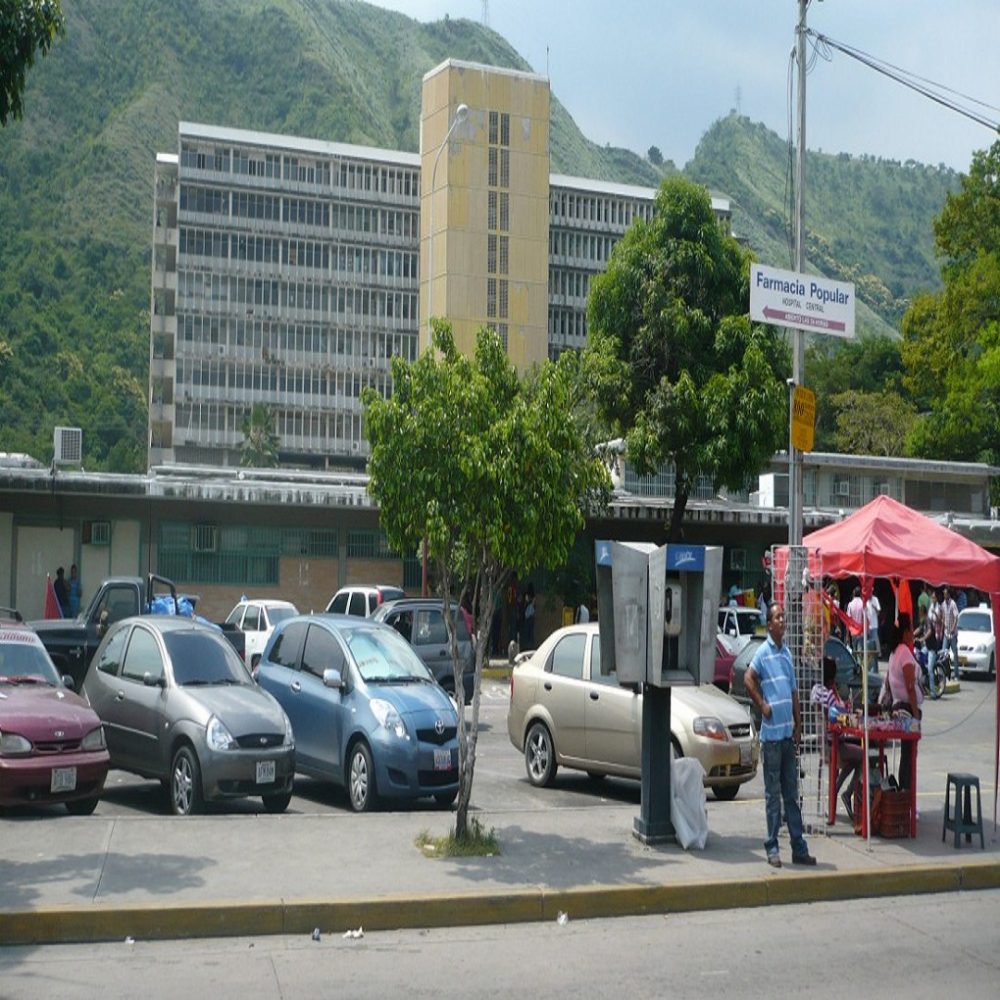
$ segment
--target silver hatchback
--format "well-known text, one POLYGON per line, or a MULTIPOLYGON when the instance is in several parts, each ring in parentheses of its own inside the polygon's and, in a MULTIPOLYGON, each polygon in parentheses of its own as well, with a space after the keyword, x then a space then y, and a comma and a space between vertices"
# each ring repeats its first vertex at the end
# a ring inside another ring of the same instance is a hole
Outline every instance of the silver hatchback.
POLYGON ((83 685, 83 694, 104 724, 111 766, 160 780, 168 789, 173 813, 183 815, 200 811, 205 801, 259 795, 268 812, 283 812, 290 802, 295 768, 295 749, 290 721, 276 701, 256 685, 231 645, 218 629, 183 617, 143 616, 128 618, 112 626, 95 653, 83 685))

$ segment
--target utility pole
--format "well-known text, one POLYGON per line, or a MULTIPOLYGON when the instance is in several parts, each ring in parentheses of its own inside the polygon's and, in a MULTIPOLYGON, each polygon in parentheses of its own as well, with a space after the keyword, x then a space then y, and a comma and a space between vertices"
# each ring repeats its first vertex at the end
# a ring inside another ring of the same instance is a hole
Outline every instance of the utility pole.
MULTIPOLYGON (((809 0, 798 0, 799 14, 796 36, 796 59, 798 66, 797 110, 798 116, 797 155, 795 198, 795 271, 801 275, 805 268, 805 200, 806 100, 805 95, 806 73, 806 16, 809 0)), ((790 438, 789 449, 789 546, 802 545, 804 493, 802 452, 794 447, 790 438)), ((793 332, 793 382, 796 387, 804 384, 804 331, 797 327, 793 332)), ((791 424, 791 401, 790 397, 790 420, 791 424)))

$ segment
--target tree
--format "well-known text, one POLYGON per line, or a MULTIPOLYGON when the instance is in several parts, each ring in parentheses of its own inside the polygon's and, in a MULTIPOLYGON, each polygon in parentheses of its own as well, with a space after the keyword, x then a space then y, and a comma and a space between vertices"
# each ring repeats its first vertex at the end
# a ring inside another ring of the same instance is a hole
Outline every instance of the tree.
MULTIPOLYGON (((393 394, 386 399, 369 387, 362 395, 370 451, 368 490, 379 504, 381 523, 391 547, 398 552, 415 552, 425 538, 442 594, 472 599, 476 658, 471 727, 459 726, 459 787, 455 837, 467 837, 467 817, 475 765, 482 670, 494 607, 512 571, 562 564, 584 522, 583 507, 611 488, 605 467, 585 449, 584 436, 572 411, 574 384, 569 363, 541 365, 527 377, 519 379, 495 331, 480 329, 473 358, 458 353, 449 324, 434 320, 432 347, 414 362, 392 359, 393 394)), ((443 604, 457 690, 463 687, 452 603, 443 604)))
POLYGON ((907 435, 916 416, 916 408, 897 392, 864 392, 849 390, 832 397, 831 403, 836 415, 836 431, 833 442, 835 450, 845 454, 891 456, 902 456, 905 452, 907 435))
POLYGON ((682 178, 662 182, 649 223, 637 219, 613 250, 607 271, 594 279, 588 306, 589 341, 585 361, 600 412, 624 439, 626 456, 641 474, 652 474, 666 461, 675 469, 675 496, 669 531, 670 540, 680 540, 686 503, 699 475, 709 475, 716 487, 739 488, 770 459, 787 432, 787 396, 784 381, 789 369, 787 349, 772 328, 750 323, 748 315, 750 254, 723 232, 715 217, 707 190, 682 178))
POLYGON ((274 430, 274 416, 266 404, 253 403, 250 414, 241 427, 245 439, 241 448, 241 466, 263 468, 277 467, 279 463, 279 439, 274 430))
POLYGON ((657 166, 661 166, 663 163, 663 158, 662 153, 657 146, 654 145, 649 147, 647 154, 647 158, 652 165, 657 166))
POLYGON ((23 111, 22 96, 24 90, 27 70, 33 65, 37 50, 44 56, 49 50, 56 36, 65 30, 60 0, 0 0, 0 126, 4 126, 10 118, 21 119, 23 111))
POLYGON ((960 190, 948 196, 934 226, 937 249, 942 258, 943 291, 918 297, 903 318, 902 358, 906 373, 904 382, 924 411, 913 426, 907 444, 912 455, 996 463, 1000 457, 1000 141, 987 150, 975 152, 969 174, 962 176, 960 190))

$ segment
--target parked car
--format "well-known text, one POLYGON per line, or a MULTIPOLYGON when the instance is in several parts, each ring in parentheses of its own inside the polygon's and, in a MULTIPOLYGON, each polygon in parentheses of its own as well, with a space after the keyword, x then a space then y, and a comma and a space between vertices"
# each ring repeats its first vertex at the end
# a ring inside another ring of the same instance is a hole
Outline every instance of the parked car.
MULTIPOLYGON (((441 686, 452 695, 455 689, 452 660, 441 598, 402 598, 381 604, 371 615, 372 619, 392 626, 407 640, 441 686)), ((463 665, 464 704, 471 703, 474 691, 475 673, 475 651, 466 621, 456 601, 452 603, 460 659, 463 665)))
MULTIPOLYGON (((826 639, 824 646, 824 656, 832 657, 837 665, 836 684, 841 695, 845 700, 850 696, 858 707, 862 704, 862 668, 852 652, 840 639, 831 636, 826 639)), ((744 678, 745 672, 758 648, 767 637, 753 637, 735 657, 731 672, 730 694, 751 712, 755 727, 759 730, 761 721, 758 709, 752 702, 746 690, 744 678)), ((868 670, 868 701, 870 713, 878 713, 878 697, 883 677, 876 670, 868 670)), ((811 692, 799 691, 800 704, 808 702, 811 692)))
POLYGON ((958 674, 977 672, 992 676, 996 675, 996 655, 992 611, 987 604, 978 607, 964 609, 959 613, 957 638, 958 654, 958 674))
POLYGON ((759 611, 755 608, 739 607, 727 607, 719 607, 718 614, 718 625, 726 643, 734 654, 738 653, 752 636, 764 633, 764 627, 761 622, 759 611))
POLYGON ((327 613, 344 614, 363 617, 371 615, 378 606, 387 601, 406 597, 405 592, 397 586, 376 584, 377 585, 354 585, 342 588, 335 594, 326 607, 327 613))
POLYGON ((112 766, 160 780, 168 790, 172 812, 183 815, 200 812, 205 801, 260 795, 267 812, 284 812, 290 800, 295 769, 295 750, 292 726, 278 703, 256 685, 228 640, 214 627, 184 617, 144 616, 125 619, 110 628, 95 654, 84 682, 83 694, 104 723, 112 766))
POLYGON ((37 634, 27 626, 16 622, 0 623, 0 806, 61 802, 72 815, 88 815, 95 810, 110 766, 101 719, 74 691, 70 678, 61 678, 37 634))
POLYGON ((730 686, 731 667, 735 659, 735 654, 720 635, 716 637, 716 648, 715 667, 713 679, 713 683, 721 690, 728 693, 730 686))
POLYGON ((290 602, 279 600, 242 599, 232 610, 226 618, 226 623, 235 625, 245 633, 245 663, 252 668, 256 665, 276 624, 280 621, 298 615, 298 609, 290 602))
POLYGON ((451 805, 458 793, 458 709, 451 697, 443 690, 409 644, 389 625, 357 617, 323 614, 289 619, 278 624, 255 672, 259 685, 277 699, 293 722, 297 741, 296 767, 302 773, 346 788, 351 808, 359 813, 376 808, 380 799, 433 797, 440 805, 451 805))
MULTIPOLYGON (((616 673, 602 673, 598 623, 584 623, 560 628, 546 639, 535 652, 515 664, 511 676, 508 734, 513 746, 524 754, 528 780, 538 787, 552 784, 558 766, 582 770, 595 777, 609 775, 640 778, 642 695, 618 685, 616 673)), ((712 684, 673 688, 671 699, 671 741, 674 757, 693 756, 705 767, 705 781, 717 798, 728 800, 737 796, 740 785, 752 779, 758 768, 759 744, 748 711, 712 684)))

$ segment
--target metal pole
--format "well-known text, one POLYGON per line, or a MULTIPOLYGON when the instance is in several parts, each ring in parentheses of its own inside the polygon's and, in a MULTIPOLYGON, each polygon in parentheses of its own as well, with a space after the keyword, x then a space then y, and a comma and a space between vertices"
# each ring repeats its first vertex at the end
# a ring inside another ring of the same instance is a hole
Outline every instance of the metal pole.
MULTIPOLYGON (((805 263, 805 207, 804 202, 805 180, 806 118, 805 84, 806 80, 806 14, 809 0, 799 0, 799 17, 796 33, 796 59, 798 66, 798 84, 797 99, 798 123, 796 185, 795 190, 795 270, 800 274, 804 273, 805 263)), ((803 536, 803 514, 804 498, 802 453, 792 445, 790 429, 789 454, 789 546, 801 545, 803 536)), ((796 328, 793 333, 793 382, 796 387, 804 384, 804 331, 796 328)))
MULTIPOLYGON (((434 231, 433 225, 434 209, 434 196, 436 185, 436 173, 441 156, 457 126, 466 120, 468 113, 468 106, 462 102, 456 109, 454 117, 444 139, 438 149, 433 163, 430 189, 428 197, 429 206, 428 213, 427 327, 428 347, 432 346, 432 305, 434 270, 433 265, 434 231)), ((428 593, 428 561, 427 540, 425 534, 422 547, 422 571, 421 594, 426 597, 428 593)))

